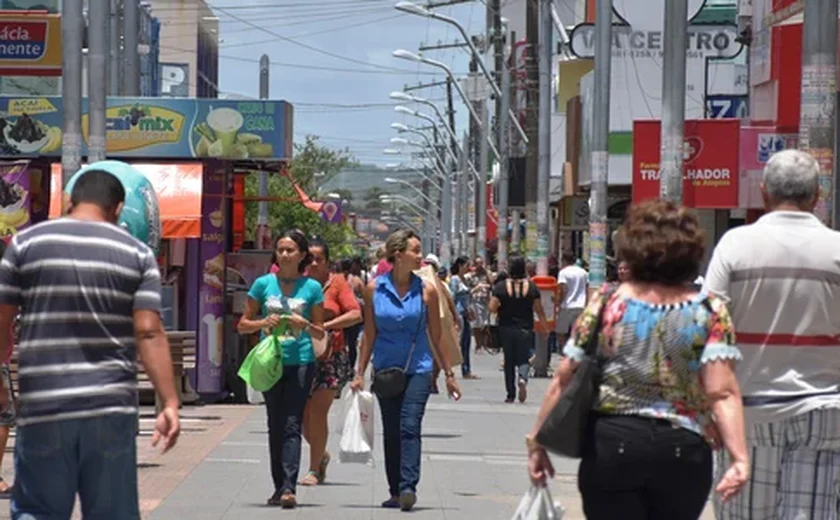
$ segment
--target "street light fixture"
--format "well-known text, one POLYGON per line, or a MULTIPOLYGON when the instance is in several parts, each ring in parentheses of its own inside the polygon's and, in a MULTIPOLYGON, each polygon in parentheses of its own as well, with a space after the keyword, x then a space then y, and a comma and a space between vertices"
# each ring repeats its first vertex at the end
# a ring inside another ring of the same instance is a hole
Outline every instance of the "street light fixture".
POLYGON ((383 179, 386 183, 399 184, 405 185, 412 188, 415 191, 425 200, 434 207, 438 203, 432 199, 411 183, 407 181, 390 177, 387 177, 383 179))
MULTIPOLYGON (((438 13, 408 1, 400 1, 395 6, 396 9, 407 13, 434 19, 447 23, 456 27, 461 34, 465 42, 469 48, 484 76, 493 89, 495 95, 501 100, 502 94, 501 90, 486 67, 482 58, 465 29, 456 19, 438 13)), ((526 133, 519 123, 514 113, 510 109, 510 117, 522 139, 527 145, 528 141, 526 133)))

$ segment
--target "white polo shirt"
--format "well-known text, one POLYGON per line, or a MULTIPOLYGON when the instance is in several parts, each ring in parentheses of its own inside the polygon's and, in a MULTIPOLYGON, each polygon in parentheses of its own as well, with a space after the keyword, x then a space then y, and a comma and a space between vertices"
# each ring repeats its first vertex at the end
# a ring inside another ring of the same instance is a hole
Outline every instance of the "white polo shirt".
POLYGON ((748 423, 778 421, 823 407, 840 408, 840 234, 823 225, 813 214, 804 212, 776 211, 765 215, 753 224, 738 227, 726 232, 715 249, 705 279, 704 289, 721 297, 727 302, 734 321, 737 342, 744 359, 738 366, 738 377, 745 400, 745 412, 748 423))

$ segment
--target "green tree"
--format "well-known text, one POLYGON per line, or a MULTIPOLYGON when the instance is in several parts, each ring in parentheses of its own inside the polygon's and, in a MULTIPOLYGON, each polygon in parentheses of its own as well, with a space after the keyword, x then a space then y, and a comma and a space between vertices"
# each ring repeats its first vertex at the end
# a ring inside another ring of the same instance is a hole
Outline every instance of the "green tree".
MULTIPOLYGON (((268 196, 283 199, 276 202, 269 202, 269 226, 274 234, 293 227, 300 229, 310 236, 319 235, 329 244, 333 258, 354 255, 353 243, 355 238, 352 230, 346 224, 331 224, 324 221, 319 214, 303 206, 290 182, 286 177, 278 175, 269 175, 268 196)), ((347 150, 333 150, 318 143, 318 137, 307 135, 304 143, 295 145, 295 155, 290 168, 290 177, 310 196, 316 192, 317 183, 325 182, 336 175, 342 169, 355 164, 355 160, 347 150)), ((246 203, 246 238, 253 240, 258 214, 258 202, 246 203)), ((259 195, 259 174, 251 173, 245 179, 245 195, 255 197, 259 195)))

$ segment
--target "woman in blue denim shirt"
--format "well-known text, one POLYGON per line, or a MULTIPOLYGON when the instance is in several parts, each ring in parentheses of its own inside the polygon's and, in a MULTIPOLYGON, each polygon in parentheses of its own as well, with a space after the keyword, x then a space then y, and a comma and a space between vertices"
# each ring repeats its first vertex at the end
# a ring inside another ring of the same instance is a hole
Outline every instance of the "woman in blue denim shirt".
POLYGON ((471 372, 470 359, 470 351, 472 338, 470 322, 472 321, 472 313, 470 308, 471 298, 471 290, 464 280, 465 275, 468 273, 470 265, 469 257, 464 256, 459 256, 453 263, 450 268, 451 277, 450 280, 450 290, 458 313, 461 318, 460 340, 460 344, 463 361, 461 367, 463 379, 479 379, 471 372))
POLYGON ((387 260, 394 266, 390 272, 371 281, 364 290, 364 335, 360 349, 357 375, 350 387, 355 391, 363 390, 365 373, 372 356, 374 373, 389 368, 406 369, 406 384, 404 390, 394 397, 378 396, 383 423, 385 462, 390 498, 381 505, 386 508, 400 508, 404 511, 410 511, 416 502, 416 490, 420 476, 421 452, 421 425, 431 388, 433 358, 438 359, 446 375, 446 384, 449 395, 456 399, 460 399, 460 391, 451 368, 451 364, 440 347, 442 335, 437 288, 424 282, 413 271, 421 267, 422 253, 419 237, 410 230, 399 230, 390 236, 386 244, 387 260))

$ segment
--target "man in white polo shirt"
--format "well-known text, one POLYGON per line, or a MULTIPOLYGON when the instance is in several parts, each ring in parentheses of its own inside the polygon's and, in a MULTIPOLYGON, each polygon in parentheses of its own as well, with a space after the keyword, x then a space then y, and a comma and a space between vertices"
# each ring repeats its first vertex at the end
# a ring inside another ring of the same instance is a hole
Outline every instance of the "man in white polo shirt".
POLYGON ((751 480, 740 495, 725 503, 716 502, 717 519, 837 520, 840 507, 840 234, 823 225, 812 212, 819 200, 819 165, 810 155, 793 149, 776 153, 766 164, 761 189, 767 213, 755 223, 727 231, 714 251, 705 280, 705 289, 728 300, 736 331, 736 339, 744 358, 737 368, 745 406, 746 434, 751 450, 751 480))

